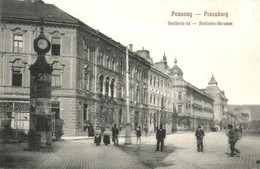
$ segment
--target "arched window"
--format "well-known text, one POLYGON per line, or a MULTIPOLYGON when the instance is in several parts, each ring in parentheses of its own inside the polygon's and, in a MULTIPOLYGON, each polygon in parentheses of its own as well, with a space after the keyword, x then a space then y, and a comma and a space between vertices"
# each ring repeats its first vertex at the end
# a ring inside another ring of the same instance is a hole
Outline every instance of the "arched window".
POLYGON ((110 59, 109 61, 109 57, 110 56, 106 55, 106 68, 109 68, 110 64, 109 63, 110 59))
POLYGON ((100 77, 100 93, 103 93, 103 82, 104 78, 102 74, 100 77))
POLYGON ((111 63, 112 64, 111 68, 114 72, 115 68, 115 58, 113 56, 111 63))
POLYGON ((111 82, 111 86, 110 84, 111 90, 111 97, 114 98, 114 88, 115 84, 114 86, 115 79, 112 79, 111 82))
POLYGON ((119 63, 118 67, 119 71, 117 72, 122 73, 123 71, 123 66, 122 61, 119 61, 119 63))
POLYGON ((104 62, 103 64, 104 61, 104 57, 103 59, 104 56, 104 53, 102 52, 100 52, 100 55, 99 64, 103 66, 104 62))
POLYGON ((105 81, 105 95, 108 96, 109 94, 109 77, 107 77, 105 81))
POLYGON ((120 109, 119 112, 119 123, 122 123, 122 109, 120 109))

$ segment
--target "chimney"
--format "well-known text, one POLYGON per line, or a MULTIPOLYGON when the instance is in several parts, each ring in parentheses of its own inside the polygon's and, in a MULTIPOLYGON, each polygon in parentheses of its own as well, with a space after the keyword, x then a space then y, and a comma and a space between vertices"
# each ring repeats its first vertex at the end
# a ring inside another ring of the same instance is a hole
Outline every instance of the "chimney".
POLYGON ((142 47, 142 50, 144 50, 144 47, 142 47))
POLYGON ((44 1, 40 0, 32 0, 32 2, 44 3, 44 1))
POLYGON ((133 45, 131 44, 129 44, 129 49, 132 53, 133 51, 133 45))

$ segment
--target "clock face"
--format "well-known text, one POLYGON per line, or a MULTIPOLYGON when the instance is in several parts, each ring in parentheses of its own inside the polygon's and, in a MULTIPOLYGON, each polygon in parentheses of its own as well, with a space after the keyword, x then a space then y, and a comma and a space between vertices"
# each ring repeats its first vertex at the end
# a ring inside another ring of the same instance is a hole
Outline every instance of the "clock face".
POLYGON ((46 39, 39 39, 38 43, 37 44, 40 49, 46 49, 48 47, 48 43, 46 39))

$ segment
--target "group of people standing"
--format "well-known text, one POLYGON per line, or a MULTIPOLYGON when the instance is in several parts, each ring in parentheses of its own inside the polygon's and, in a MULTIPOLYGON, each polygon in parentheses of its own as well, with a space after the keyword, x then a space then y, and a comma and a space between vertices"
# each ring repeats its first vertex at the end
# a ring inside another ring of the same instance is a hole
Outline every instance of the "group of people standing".
MULTIPOLYGON (((94 144, 95 142, 97 147, 98 146, 101 144, 102 140, 105 145, 111 144, 110 139, 112 135, 112 142, 114 142, 114 145, 117 146, 119 145, 118 139, 119 131, 120 131, 117 126, 117 124, 115 124, 112 128, 112 134, 109 126, 105 127, 102 124, 100 128, 100 129, 95 131, 94 144)), ((163 151, 164 147, 164 140, 166 135, 166 131, 163 127, 161 123, 159 129, 157 126, 156 131, 157 129, 156 135, 157 143, 156 147, 156 151, 163 151)), ((141 132, 142 134, 141 128, 139 125, 136 129, 137 142, 141 143, 141 132)), ((147 131, 149 130, 144 129, 145 133, 146 137, 147 135, 147 131)))
POLYGON ((114 145, 117 146, 118 146, 119 143, 118 142, 119 129, 118 128, 116 123, 112 128, 112 132, 111 134, 110 128, 108 125, 106 128, 102 125, 99 130, 98 129, 95 133, 94 144, 95 142, 97 147, 98 146, 101 144, 102 138, 103 140, 103 142, 106 146, 111 143, 110 141, 111 135, 112 137, 112 142, 114 142, 114 145))
MULTIPOLYGON (((157 142, 156 147, 156 151, 163 151, 164 147, 164 140, 166 136, 166 131, 167 130, 163 129, 163 125, 161 123, 159 129, 157 126, 156 129, 156 138, 157 142)), ((139 143, 137 142, 141 143, 141 128, 139 125, 136 129, 136 135, 137 139, 136 142, 139 143)), ((147 128, 144 128, 145 134, 147 137, 148 130, 147 128)))
MULTIPOLYGON (((233 125, 228 125, 228 130, 226 134, 228 137, 228 142, 230 145, 230 152, 231 150, 230 156, 232 157, 236 156, 239 157, 241 152, 240 150, 235 147, 236 144, 239 139, 238 134, 239 131, 238 130, 233 128, 233 125)), ((200 125, 199 125, 196 130, 195 134, 197 141, 197 151, 199 152, 203 152, 203 138, 205 135, 205 134, 200 125)))
MULTIPOLYGON (((103 143, 106 145, 110 144, 110 139, 112 135, 112 142, 114 142, 114 145, 117 146, 119 145, 118 139, 119 131, 120 131, 116 123, 112 128, 112 133, 109 126, 106 127, 106 128, 102 125, 99 130, 98 129, 95 133, 94 143, 96 143, 96 146, 99 146, 103 138, 103 143)), ((230 152, 231 150, 230 156, 240 156, 240 150, 235 147, 236 144, 239 139, 238 132, 238 130, 234 129, 232 125, 228 125, 228 130, 226 134, 228 137, 228 142, 230 145, 230 152)), ((157 142, 156 147, 156 151, 163 151, 164 147, 164 140, 166 136, 166 130, 162 128, 164 127, 160 123, 160 128, 156 127, 156 136, 157 142)), ((201 126, 199 125, 195 131, 195 135, 197 143, 197 152, 204 152, 203 141, 205 134, 201 126)), ((135 141, 141 143, 141 135, 142 131, 140 126, 139 125, 136 129, 136 134, 137 140, 135 141)))

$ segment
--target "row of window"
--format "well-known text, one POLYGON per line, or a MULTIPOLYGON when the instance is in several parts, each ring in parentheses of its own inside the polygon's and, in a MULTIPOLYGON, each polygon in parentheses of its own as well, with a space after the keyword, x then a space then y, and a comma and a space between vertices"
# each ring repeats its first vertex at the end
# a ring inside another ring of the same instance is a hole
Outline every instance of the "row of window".
POLYGON ((86 43, 84 43, 83 48, 83 53, 84 59, 89 61, 94 62, 96 49, 95 46, 90 45, 86 43))
MULTIPOLYGON (((121 61, 116 61, 115 57, 111 57, 107 54, 101 51, 100 54, 98 62, 98 64, 102 65, 102 66, 112 70, 115 71, 120 72, 118 73, 123 73, 123 62, 121 61)), ((129 71, 130 77, 131 77, 138 80, 144 81, 146 80, 145 76, 145 72, 141 71, 137 71, 139 70, 137 68, 133 69, 130 68, 130 65, 129 67, 129 71)))
MULTIPOLYGON (((14 34, 13 39, 13 52, 18 53, 23 53, 24 51, 24 43, 23 34, 14 34)), ((60 55, 61 43, 61 39, 58 37, 52 37, 51 40, 51 55, 59 56, 60 55)))
MULTIPOLYGON (((13 120, 17 121, 15 122, 17 123, 12 125, 17 125, 12 127, 17 127, 17 129, 26 129, 27 126, 30 127, 27 125, 24 125, 24 122, 28 122, 29 120, 29 113, 28 115, 29 109, 29 103, 10 102, 0 102, 0 107, 8 107, 4 112, 0 113, 0 127, 3 127, 8 124, 9 125, 11 126, 11 121, 13 120), (24 108, 23 111, 16 109, 20 106, 24 108)), ((51 106, 51 111, 54 115, 55 119, 60 119, 60 102, 54 101, 52 101, 51 106)))
POLYGON ((122 61, 118 61, 117 64, 116 61, 114 57, 112 57, 110 58, 108 54, 105 54, 105 53, 101 51, 100 54, 98 62, 98 64, 102 65, 102 66, 112 70, 115 71, 119 71, 117 72, 123 73, 123 65, 122 61), (117 66, 117 67, 116 69, 116 64, 117 66))
MULTIPOLYGON (((178 99, 181 100, 182 100, 183 96, 182 98, 182 92, 178 92, 178 99)), ((152 103, 152 100, 153 96, 151 93, 150 98, 150 103, 152 103)), ((156 97, 155 99, 156 96, 154 94, 154 99, 153 104, 155 104, 156 97)), ((158 97, 158 103, 159 101, 159 95, 158 97)), ((163 98, 162 96, 162 102, 163 100, 164 96, 163 98)))
POLYGON ((157 78, 152 76, 151 74, 150 77, 150 85, 154 85, 152 86, 156 87, 160 88, 160 86, 163 90, 166 86, 166 88, 169 88, 169 84, 168 83, 164 83, 164 80, 160 80, 159 77, 157 80, 157 78))
MULTIPOLYGON (((12 75, 12 86, 22 86, 23 73, 19 70, 13 70, 12 75)), ((59 74, 57 73, 55 74, 54 72, 52 75, 52 86, 61 86, 61 81, 60 77, 61 78, 59 74)))

